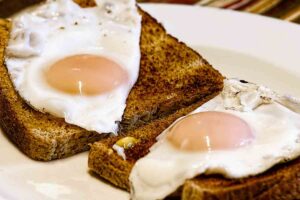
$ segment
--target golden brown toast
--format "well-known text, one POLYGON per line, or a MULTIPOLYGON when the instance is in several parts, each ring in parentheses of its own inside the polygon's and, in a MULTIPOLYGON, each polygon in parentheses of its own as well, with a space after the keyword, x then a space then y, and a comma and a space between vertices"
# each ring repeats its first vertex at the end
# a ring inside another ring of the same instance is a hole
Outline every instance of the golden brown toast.
MULTIPOLYGON (((213 93, 219 92, 223 86, 223 77, 206 62, 201 56, 181 42, 166 33, 162 26, 158 23, 146 13, 140 10, 143 19, 141 40, 140 44, 141 52, 141 60, 139 77, 135 85, 132 89, 127 100, 127 106, 121 124, 123 131, 136 128, 147 123, 152 120, 171 114, 177 110, 204 98, 213 93)), ((20 150, 33 159, 46 161, 66 157, 89 149, 88 144, 99 140, 105 136, 90 132, 76 126, 65 123, 63 119, 57 118, 34 110, 26 104, 14 89, 4 63, 4 51, 9 37, 10 21, 1 20, 0 27, 0 97, 0 125, 10 140, 16 144, 20 150)), ((91 5, 88 0, 75 0, 84 5, 91 5)))
MULTIPOLYGON (((206 200, 225 199, 246 200, 250 199, 257 200, 267 200, 272 199, 279 200, 293 200, 300 199, 300 157, 292 161, 282 164, 278 164, 264 173, 256 176, 240 179, 226 179, 219 175, 202 175, 187 181, 176 191, 167 198, 171 199, 194 200, 206 200)), ((137 160, 145 155, 149 152, 149 148, 156 142, 156 137, 171 124, 175 119, 192 111, 206 101, 204 98, 203 100, 182 109, 166 117, 155 120, 148 124, 133 131, 129 131, 126 136, 120 136, 116 138, 109 138, 93 144, 89 154, 89 159, 88 164, 90 169, 104 179, 115 185, 128 191, 130 190, 129 183, 129 176, 132 168, 137 160), (119 139, 129 136, 141 140, 131 148, 125 149, 126 161, 111 148, 119 139)))

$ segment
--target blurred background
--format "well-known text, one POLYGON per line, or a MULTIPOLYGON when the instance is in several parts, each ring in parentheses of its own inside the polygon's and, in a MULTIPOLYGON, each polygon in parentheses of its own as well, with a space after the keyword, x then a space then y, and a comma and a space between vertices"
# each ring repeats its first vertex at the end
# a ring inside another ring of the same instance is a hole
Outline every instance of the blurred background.
MULTIPOLYGON (((255 13, 268 16, 285 20, 293 22, 300 24, 300 0, 137 0, 138 2, 161 3, 172 3, 187 4, 201 6, 216 7, 220 8, 237 10, 247 12, 255 13)), ((26 5, 30 5, 41 1, 43 0, 0 0, 0 18, 9 16, 26 5)))
POLYGON ((231 9, 248 12, 260 14, 281 19, 293 22, 300 24, 300 0, 137 0, 140 2, 164 3, 169 3, 192 4, 206 6, 215 7, 227 9, 231 9))

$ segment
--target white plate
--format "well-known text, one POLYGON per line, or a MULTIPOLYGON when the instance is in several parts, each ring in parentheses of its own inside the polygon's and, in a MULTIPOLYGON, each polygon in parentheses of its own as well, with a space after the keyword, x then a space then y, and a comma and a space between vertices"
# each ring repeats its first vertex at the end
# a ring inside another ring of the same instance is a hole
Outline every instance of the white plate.
MULTIPOLYGON (((227 77, 236 77, 267 85, 282 93, 288 93, 300 96, 299 82, 300 84, 300 26, 289 23, 253 15, 215 9, 185 6, 155 5, 148 4, 141 6, 162 22, 168 31, 188 44, 198 51, 227 77)), ((4 135, 0 132, 0 199, 20 199, 24 200, 45 199, 88 199, 115 200, 129 199, 128 194, 109 185, 89 175, 87 165, 87 152, 65 159, 46 163, 33 161, 26 157, 13 146, 4 135)))

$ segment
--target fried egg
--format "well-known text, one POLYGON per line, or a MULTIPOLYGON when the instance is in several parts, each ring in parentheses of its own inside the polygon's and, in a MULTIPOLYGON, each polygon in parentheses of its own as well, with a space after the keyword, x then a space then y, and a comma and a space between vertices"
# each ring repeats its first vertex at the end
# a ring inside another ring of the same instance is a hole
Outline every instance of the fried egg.
POLYGON ((265 87, 233 79, 225 80, 223 92, 221 94, 206 103, 188 115, 177 120, 157 138, 157 143, 152 146, 149 154, 137 161, 132 170, 130 176, 131 191, 132 199, 147 200, 162 199, 173 192, 187 180, 202 174, 220 174, 227 178, 240 178, 257 175, 264 172, 276 164, 294 159, 300 155, 300 100, 294 97, 282 96, 265 87))
POLYGON ((139 46, 141 27, 141 17, 138 12, 134 0, 100 0, 96 1, 97 6, 89 8, 82 8, 71 0, 49 0, 44 3, 18 14, 12 18, 12 30, 8 46, 6 50, 6 64, 14 86, 20 95, 30 106, 39 111, 49 113, 55 116, 63 118, 67 122, 98 133, 118 133, 118 123, 121 119, 126 105, 126 99, 138 76, 140 59, 140 50, 139 46))

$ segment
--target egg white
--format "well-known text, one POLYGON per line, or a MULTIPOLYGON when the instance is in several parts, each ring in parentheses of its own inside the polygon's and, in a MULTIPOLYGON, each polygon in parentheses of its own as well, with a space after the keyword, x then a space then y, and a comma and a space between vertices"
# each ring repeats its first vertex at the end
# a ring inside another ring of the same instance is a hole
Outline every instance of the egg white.
POLYGON ((49 0, 45 3, 34 7, 18 14, 12 18, 13 24, 10 40, 6 52, 6 64, 15 88, 24 100, 29 103, 32 107, 42 112, 48 112, 55 116, 65 118, 66 122, 80 126, 88 130, 96 131, 100 133, 117 133, 118 129, 117 121, 120 121, 126 106, 126 99, 132 87, 137 79, 139 70, 140 54, 139 42, 141 27, 141 17, 138 13, 134 0, 115 0, 111 1, 97 0, 97 7, 87 8, 82 8, 71 0, 49 0), (116 62, 126 70, 129 78, 128 82, 113 90, 104 94, 92 96, 76 95, 71 95, 57 90, 48 85, 45 79, 44 73, 50 66, 60 59, 77 54, 89 54, 103 56, 108 58, 116 62))
MULTIPOLYGON (((149 154, 137 161, 130 174, 130 178, 133 199, 147 200, 162 199, 174 191, 183 184, 185 180, 192 178, 200 174, 220 174, 228 178, 242 178, 262 173, 271 167, 278 163, 293 159, 300 155, 300 100, 284 96, 280 96, 266 87, 248 83, 242 83, 237 80, 232 79, 230 80, 225 80, 225 85, 222 93, 190 114, 207 111, 218 111, 232 114, 239 117, 248 123, 253 130, 255 138, 252 142, 245 146, 231 150, 223 150, 203 152, 191 152, 180 150, 174 147, 166 138, 168 131, 176 122, 167 129, 158 137, 158 141, 150 150, 149 154)), ((224 131, 224 137, 226 137, 226 132, 224 131)))

